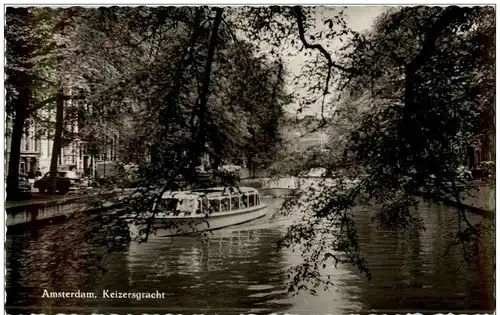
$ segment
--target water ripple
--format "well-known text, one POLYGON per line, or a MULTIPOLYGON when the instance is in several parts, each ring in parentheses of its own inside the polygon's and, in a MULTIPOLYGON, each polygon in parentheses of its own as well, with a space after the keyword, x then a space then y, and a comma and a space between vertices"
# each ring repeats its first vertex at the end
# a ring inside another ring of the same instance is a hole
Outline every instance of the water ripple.
MULTIPOLYGON (((495 253, 492 242, 482 249, 479 265, 467 265, 462 261, 459 250, 451 251, 446 257, 443 252, 454 236, 452 225, 454 212, 439 205, 420 209, 419 214, 427 227, 427 231, 410 231, 405 234, 382 229, 371 221, 371 213, 366 209, 355 212, 363 247, 362 252, 372 270, 373 280, 367 281, 351 266, 327 267, 322 275, 331 275, 335 286, 326 291, 318 290, 316 296, 304 291, 294 296, 288 294, 286 289, 287 269, 301 258, 287 250, 277 250, 276 244, 286 229, 287 221, 264 218, 250 223, 212 232, 205 241, 193 236, 173 238, 152 238, 144 244, 131 243, 123 251, 108 256, 102 263, 104 271, 89 263, 101 249, 90 242, 88 237, 77 231, 64 230, 56 225, 49 225, 37 230, 6 236, 6 274, 7 306, 25 307, 34 306, 40 309, 57 306, 98 308, 105 307, 168 307, 172 310, 192 307, 224 309, 240 309, 252 312, 323 313, 350 313, 375 309, 411 309, 428 310, 441 309, 460 310, 464 309, 491 310, 494 304, 492 279, 494 266, 488 258, 495 253), (110 289, 125 292, 146 292, 158 290, 166 293, 166 300, 121 301, 103 300, 44 300, 39 297, 44 288, 61 291, 110 289), (75 242, 81 244, 76 251, 68 245, 75 242)), ((269 198, 270 208, 275 209, 282 200, 269 198)))

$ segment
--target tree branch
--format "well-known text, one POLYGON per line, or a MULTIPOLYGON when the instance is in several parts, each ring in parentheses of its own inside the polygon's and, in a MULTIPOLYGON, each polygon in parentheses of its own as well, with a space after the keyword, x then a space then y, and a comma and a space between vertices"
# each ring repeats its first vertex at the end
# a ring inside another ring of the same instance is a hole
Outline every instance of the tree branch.
MULTIPOLYGON (((425 65, 431 57, 435 50, 437 41, 444 31, 451 23, 464 17, 465 9, 456 6, 444 8, 444 12, 429 29, 425 37, 421 50, 413 60, 405 66, 405 80, 404 103, 405 104, 401 128, 404 136, 415 137, 415 135, 411 134, 413 131, 412 124, 407 124, 412 120, 412 116, 414 112, 414 93, 416 81, 416 72, 425 65)), ((418 147, 417 150, 421 150, 418 147)))
POLYGON ((445 29, 454 21, 464 17, 465 9, 457 6, 452 6, 445 9, 443 13, 429 30, 426 35, 422 48, 419 53, 407 66, 413 73, 423 66, 431 56, 435 49, 437 40, 442 34, 445 29))
POLYGON ((328 67, 326 80, 324 89, 323 93, 323 97, 321 111, 322 120, 325 121, 324 115, 324 104, 326 95, 329 94, 329 85, 331 78, 332 67, 346 72, 351 72, 350 70, 334 62, 333 61, 331 56, 325 49, 321 44, 312 44, 308 43, 305 37, 304 20, 304 16, 301 7, 295 6, 293 9, 294 14, 296 16, 300 39, 305 48, 308 49, 318 50, 327 60, 327 67, 328 67))
MULTIPOLYGON (((58 100, 58 96, 54 96, 54 97, 49 98, 40 102, 35 105, 32 106, 28 111, 28 116, 32 115, 34 113, 46 105, 50 103, 54 102, 58 100)), ((63 101, 70 100, 79 100, 84 99, 86 98, 82 95, 66 95, 62 96, 63 101)))
POLYGON ((329 70, 333 67, 346 72, 351 72, 349 69, 334 62, 333 61, 330 54, 326 51, 322 45, 318 44, 312 44, 308 43, 305 37, 304 20, 304 16, 302 12, 300 7, 297 6, 293 8, 296 16, 299 32, 299 37, 305 48, 310 49, 315 49, 319 51, 326 58, 328 62, 329 70))
MULTIPOLYGON (((202 88, 199 98, 200 99, 199 106, 199 110, 200 126, 197 137, 194 138, 197 140, 202 140, 200 138, 205 137, 205 128, 206 122, 207 106, 210 83, 210 79, 213 60, 218 39, 218 31, 222 18, 223 8, 216 8, 216 14, 209 43, 208 52, 205 69, 202 88)), ((200 149, 204 149, 204 145, 203 141, 200 142, 194 146, 199 146, 200 149)))

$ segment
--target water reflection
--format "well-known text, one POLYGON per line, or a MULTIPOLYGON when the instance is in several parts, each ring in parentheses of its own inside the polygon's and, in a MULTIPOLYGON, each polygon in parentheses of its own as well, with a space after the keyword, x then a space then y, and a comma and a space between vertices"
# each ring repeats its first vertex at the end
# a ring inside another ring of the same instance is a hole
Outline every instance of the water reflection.
POLYGON ((209 308, 215 305, 222 305, 230 309, 251 308, 254 303, 272 299, 276 295, 283 298, 284 278, 284 272, 285 268, 283 254, 276 250, 275 244, 281 235, 279 231, 265 230, 227 230, 216 231, 205 238, 190 237, 168 238, 155 238, 144 244, 132 243, 127 254, 130 287, 146 290, 151 288, 152 279, 158 285, 167 283, 170 285, 161 287, 167 295, 175 297, 169 304, 174 308, 184 308, 194 305, 198 305, 203 308, 209 308))
MULTIPOLYGON (((414 229, 404 233, 384 230, 369 220, 358 219, 361 236, 364 245, 363 254, 373 272, 373 279, 369 282, 360 282, 359 287, 363 290, 362 294, 365 308, 378 310, 427 310, 431 311, 456 310, 490 310, 494 308, 493 285, 493 271, 494 243, 492 239, 484 239, 478 255, 478 262, 469 264, 465 262, 460 246, 448 247, 458 230, 458 224, 455 209, 439 205, 430 206, 423 204, 415 214, 422 220, 426 227, 425 231, 414 229)), ((472 215, 468 217, 473 223, 479 221, 479 217, 472 215)), ((366 217, 366 213, 360 212, 359 217, 366 217)))
MULTIPOLYGON (((332 276, 335 286, 327 291, 318 291, 317 297, 305 292, 292 296, 286 293, 287 268, 299 262, 301 257, 287 250, 277 250, 276 243, 286 230, 286 221, 270 221, 270 216, 247 224, 212 232, 205 237, 192 236, 169 238, 153 238, 144 244, 131 243, 122 251, 108 256, 98 264, 105 269, 99 269, 94 258, 101 249, 90 241, 84 229, 77 231, 66 230, 60 225, 50 225, 26 232, 9 234, 6 241, 6 274, 7 308, 34 306, 31 311, 48 313, 71 312, 81 309, 105 313, 135 313, 131 310, 186 313, 227 311, 224 313, 253 312, 328 313, 352 313, 373 310, 456 310, 491 310, 494 304, 493 293, 493 239, 486 240, 479 253, 479 265, 468 265, 463 262, 460 251, 455 247, 445 256, 445 251, 456 231, 455 215, 452 209, 435 205, 431 207, 422 206, 418 214, 427 227, 426 231, 413 230, 403 233, 382 229, 370 219, 370 209, 358 209, 356 216, 364 246, 363 253, 372 271, 373 279, 368 282, 355 269, 348 266, 329 267, 323 272, 332 276), (99 293, 103 290, 126 292, 165 292, 166 298, 157 300, 67 299, 41 299, 43 289, 55 291, 91 291, 99 293)), ((271 209, 278 207, 281 199, 267 199, 271 209)), ((19 309, 10 309, 8 313, 26 313, 19 309)), ((83 227, 88 223, 81 218, 83 227)))

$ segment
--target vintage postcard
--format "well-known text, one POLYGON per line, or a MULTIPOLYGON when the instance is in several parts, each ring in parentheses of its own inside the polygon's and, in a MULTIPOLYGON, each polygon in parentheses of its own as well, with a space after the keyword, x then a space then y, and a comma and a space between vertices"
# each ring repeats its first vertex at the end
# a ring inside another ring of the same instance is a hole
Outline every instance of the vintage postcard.
POLYGON ((5 272, 6 314, 434 314, 492 314, 495 308, 495 6, 286 5, 220 6, 49 6, 5 5, 5 33, 5 272))

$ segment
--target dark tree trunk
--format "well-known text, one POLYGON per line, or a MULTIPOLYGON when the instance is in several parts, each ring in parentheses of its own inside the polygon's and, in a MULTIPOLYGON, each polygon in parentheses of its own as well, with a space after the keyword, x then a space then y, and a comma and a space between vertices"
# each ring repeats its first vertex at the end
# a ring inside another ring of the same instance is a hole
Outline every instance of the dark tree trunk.
POLYGON ((464 19, 467 10, 456 6, 445 8, 440 16, 436 21, 429 29, 425 37, 422 47, 419 52, 411 62, 405 65, 405 82, 404 101, 403 118, 400 122, 399 130, 401 138, 402 148, 401 156, 405 157, 409 156, 418 155, 424 148, 425 144, 425 137, 421 137, 421 125, 419 122, 418 112, 423 110, 417 106, 422 106, 423 104, 416 104, 414 99, 418 78, 418 72, 431 58, 434 52, 439 38, 448 26, 452 23, 464 19))
POLYGON ((160 163, 161 161, 157 147, 157 145, 156 144, 151 147, 150 152, 151 163, 156 164, 160 163))
MULTIPOLYGON (((195 157, 198 156, 202 156, 204 151, 207 137, 208 117, 209 112, 207 103, 210 90, 211 75, 212 65, 218 40, 218 33, 220 24, 222 21, 223 8, 216 8, 216 14, 209 43, 208 51, 203 80, 203 84, 200 91, 199 100, 200 100, 198 109, 199 109, 198 115, 200 123, 199 124, 199 128, 195 137, 195 144, 193 152, 195 157)), ((194 163, 194 159, 192 159, 192 163, 194 163)))
MULTIPOLYGON (((406 146, 409 145, 414 144, 414 139, 419 137, 418 134, 421 131, 416 128, 416 124, 414 119, 415 109, 413 104, 415 83, 416 78, 414 70, 410 66, 406 66, 405 71, 405 84, 404 103, 405 105, 403 115, 403 119, 400 124, 400 129, 403 147, 401 152, 402 156, 410 156, 411 152, 407 152, 406 146)), ((415 147, 410 147, 409 150, 411 151, 415 151, 415 147)))
MULTIPOLYGON (((21 142, 26 121, 29 115, 30 96, 31 92, 32 79, 26 70, 32 68, 31 62, 29 61, 34 49, 31 43, 23 36, 16 36, 6 31, 6 37, 8 45, 10 45, 13 59, 22 58, 20 62, 17 66, 25 69, 15 71, 8 76, 6 83, 11 84, 18 93, 12 108, 12 113, 14 117, 9 160, 6 193, 7 199, 11 200, 18 197, 19 189, 19 166, 20 160, 21 142)), ((16 27, 23 27, 23 21, 29 21, 31 16, 28 8, 9 8, 9 14, 16 17, 17 23, 20 22, 16 27)))
POLYGON ((62 89, 61 89, 57 98, 55 133, 52 151, 51 161, 50 168, 50 180, 49 191, 53 193, 56 189, 57 179, 57 173, 58 161, 61 151, 62 138, 63 124, 64 102, 63 93, 62 89))
POLYGON ((25 111, 26 110, 22 108, 22 104, 26 101, 23 96, 18 102, 19 106, 14 119, 11 142, 11 147, 10 149, 9 160, 7 182, 7 189, 6 187, 7 199, 10 200, 17 199, 19 192, 19 169, 20 157, 21 141, 23 134, 24 127, 26 118, 25 111))

